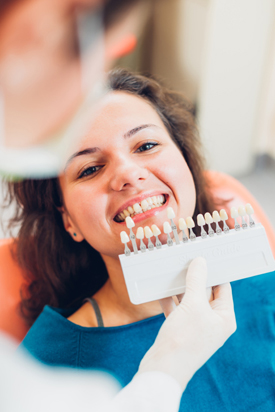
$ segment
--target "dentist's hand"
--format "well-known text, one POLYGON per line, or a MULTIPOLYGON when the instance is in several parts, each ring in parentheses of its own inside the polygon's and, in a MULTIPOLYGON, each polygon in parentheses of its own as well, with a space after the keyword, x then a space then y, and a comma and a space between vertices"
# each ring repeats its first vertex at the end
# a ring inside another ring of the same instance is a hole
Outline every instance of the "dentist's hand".
POLYGON ((213 300, 209 303, 206 293, 207 267, 205 259, 201 258, 196 258, 191 263, 188 270, 186 280, 186 289, 185 294, 181 302, 177 307, 168 317, 163 324, 153 345, 146 354, 142 360, 137 374, 150 371, 158 371, 166 373, 176 379, 184 390, 190 380, 195 373, 225 342, 236 330, 236 322, 233 303, 231 287, 229 283, 214 287, 213 290, 213 300))

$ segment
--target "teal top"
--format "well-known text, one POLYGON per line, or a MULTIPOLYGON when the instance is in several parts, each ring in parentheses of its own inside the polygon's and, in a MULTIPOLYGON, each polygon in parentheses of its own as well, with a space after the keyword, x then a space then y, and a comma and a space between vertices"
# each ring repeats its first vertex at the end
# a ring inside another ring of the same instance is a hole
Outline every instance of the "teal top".
MULTIPOLYGON (((237 324, 237 330, 228 340, 194 376, 189 383, 182 397, 180 411, 197 412, 207 411, 214 412, 228 411, 241 412, 265 412, 275 411, 275 272, 238 281, 232 283, 232 287, 237 324)), ((164 316, 160 315, 131 324, 114 327, 96 327, 92 328, 82 327, 71 322, 66 319, 70 312, 46 306, 24 339, 22 345, 37 358, 50 365, 64 365, 76 368, 96 368, 106 370, 115 375, 124 386, 132 379, 143 356, 153 343, 164 320, 164 316)))

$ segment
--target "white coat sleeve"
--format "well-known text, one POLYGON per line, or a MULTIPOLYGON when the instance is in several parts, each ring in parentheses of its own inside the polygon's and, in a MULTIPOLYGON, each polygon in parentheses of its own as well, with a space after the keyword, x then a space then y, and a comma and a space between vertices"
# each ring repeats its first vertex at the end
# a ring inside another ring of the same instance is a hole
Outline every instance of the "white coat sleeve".
POLYGON ((161 372, 145 372, 135 376, 131 382, 126 387, 120 391, 112 401, 109 410, 117 412, 178 412, 182 393, 182 389, 177 380, 165 373, 161 372))

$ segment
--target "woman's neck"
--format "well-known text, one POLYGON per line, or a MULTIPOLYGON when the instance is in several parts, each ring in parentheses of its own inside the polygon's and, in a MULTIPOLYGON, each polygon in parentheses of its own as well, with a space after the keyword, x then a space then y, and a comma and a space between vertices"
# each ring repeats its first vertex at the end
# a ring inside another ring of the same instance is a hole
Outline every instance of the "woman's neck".
POLYGON ((94 296, 98 304, 103 317, 104 325, 107 326, 115 326, 127 324, 142 320, 162 313, 161 307, 158 301, 139 305, 132 304, 129 298, 126 286, 119 259, 108 256, 102 256, 106 266, 109 276, 108 280, 105 284, 94 296))

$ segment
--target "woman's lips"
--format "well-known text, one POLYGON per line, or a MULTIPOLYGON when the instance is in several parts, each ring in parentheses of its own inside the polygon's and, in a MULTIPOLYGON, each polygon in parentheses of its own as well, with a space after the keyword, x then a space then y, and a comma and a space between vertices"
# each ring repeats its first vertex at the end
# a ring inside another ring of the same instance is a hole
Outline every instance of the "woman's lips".
MULTIPOLYGON (((145 219, 147 219, 153 216, 155 216, 161 212, 168 206, 170 196, 166 196, 166 200, 165 202, 162 206, 148 210, 147 211, 136 215, 132 217, 132 220, 136 223, 138 223, 145 219)), ((126 222, 125 221, 121 222, 115 222, 121 225, 125 225, 126 227, 126 222)))

